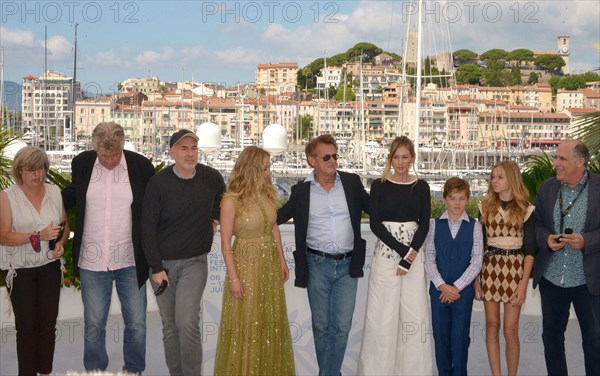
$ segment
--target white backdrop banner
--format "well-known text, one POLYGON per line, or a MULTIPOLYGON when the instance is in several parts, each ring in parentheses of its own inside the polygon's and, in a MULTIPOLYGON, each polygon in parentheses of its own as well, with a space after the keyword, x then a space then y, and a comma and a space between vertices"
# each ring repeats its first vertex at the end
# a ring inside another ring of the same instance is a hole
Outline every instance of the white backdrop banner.
MULTIPOLYGON (((293 282, 295 278, 293 253, 295 249, 294 232, 293 224, 280 226, 285 255, 290 269, 290 277, 285 286, 286 299, 297 374, 312 375, 318 374, 311 324, 311 316, 306 289, 294 287, 293 282)), ((220 250, 220 238, 216 235, 213 248, 208 257, 209 275, 203 299, 202 327, 203 345, 203 362, 204 374, 212 374, 214 364, 221 312, 223 294, 230 292, 224 290, 226 268, 220 250)), ((355 374, 356 370, 361 343, 368 284, 368 279, 373 249, 376 239, 370 230, 368 224, 362 224, 362 237, 367 240, 367 254, 365 268, 365 276, 359 280, 355 312, 342 372, 342 374, 355 374)))

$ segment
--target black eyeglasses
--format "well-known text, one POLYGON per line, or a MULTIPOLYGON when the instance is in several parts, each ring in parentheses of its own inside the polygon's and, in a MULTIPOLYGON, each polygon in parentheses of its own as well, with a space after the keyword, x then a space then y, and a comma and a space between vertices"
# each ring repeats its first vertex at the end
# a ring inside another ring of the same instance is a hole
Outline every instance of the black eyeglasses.
POLYGON ((325 155, 322 157, 320 158, 325 162, 326 162, 330 160, 332 157, 336 162, 338 159, 338 154, 336 153, 334 154, 329 154, 325 155))

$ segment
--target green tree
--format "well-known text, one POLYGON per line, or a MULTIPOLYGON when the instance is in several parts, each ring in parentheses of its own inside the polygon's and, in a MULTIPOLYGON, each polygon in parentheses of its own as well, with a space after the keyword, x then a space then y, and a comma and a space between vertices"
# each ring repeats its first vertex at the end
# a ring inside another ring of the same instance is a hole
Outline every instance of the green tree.
POLYGON ((554 72, 558 72, 565 64, 565 62, 561 56, 554 54, 544 54, 535 58, 534 62, 537 66, 546 71, 550 73, 554 72))
POLYGON ((492 60, 501 60, 505 61, 507 60, 508 52, 502 49, 492 49, 487 51, 480 55, 480 59, 489 61, 492 60))
POLYGON ((509 76, 507 83, 510 85, 521 85, 521 70, 519 65, 516 65, 511 68, 509 76))
POLYGON ((515 49, 517 50, 510 51, 507 55, 507 60, 510 61, 514 62, 516 66, 520 66, 522 62, 533 61, 534 52, 528 49, 515 49))
POLYGON ((581 75, 566 75, 568 76, 561 77, 558 83, 557 87, 558 89, 575 90, 587 87, 586 86, 586 82, 585 78, 581 75))
POLYGON ((482 76, 482 72, 480 67, 475 64, 464 64, 456 69, 456 79, 458 84, 473 84, 471 85, 479 84, 482 76))
POLYGON ((7 188, 13 183, 11 174, 12 166, 12 159, 8 158, 5 154, 5 149, 13 142, 19 139, 21 137, 11 130, 6 128, 3 123, 0 127, 0 191, 1 191, 7 188))
POLYGON ((454 61, 460 65, 467 64, 472 64, 475 60, 477 57, 477 53, 474 52, 470 50, 465 49, 461 49, 459 50, 458 50, 453 53, 454 61))
POLYGON ((552 158, 544 152, 543 155, 530 155, 527 160, 525 169, 522 171, 522 175, 525 186, 528 188, 530 202, 534 202, 537 192, 543 181, 555 175, 555 172, 552 158))
POLYGON ((580 75, 584 78, 585 82, 591 82, 600 81, 600 75, 594 72, 587 72, 580 75))
POLYGON ((339 102, 344 100, 344 86, 345 88, 345 100, 348 101, 355 101, 356 99, 356 95, 352 88, 346 85, 341 85, 338 89, 334 97, 334 100, 339 102))
POLYGON ((504 65, 501 61, 495 60, 488 60, 487 67, 483 69, 482 76, 483 83, 487 86, 504 86, 504 79, 503 75, 504 65))
POLYGON ((535 72, 530 72, 529 77, 527 81, 527 83, 531 85, 532 84, 537 84, 539 81, 539 75, 535 72))
POLYGON ((327 58, 327 65, 330 66, 337 66, 341 67, 343 63, 347 61, 349 58, 347 53, 341 53, 327 58))
POLYGON ((592 113, 582 115, 576 118, 575 125, 576 123, 576 128, 573 134, 573 139, 580 139, 588 146, 591 156, 596 156, 595 161, 596 165, 600 165, 600 161, 598 157, 600 153, 600 110, 592 113))
POLYGON ((560 82, 560 78, 562 77, 554 75, 550 78, 549 83, 550 86, 552 91, 552 95, 555 96, 556 96, 558 87, 558 83, 560 82))
POLYGON ((363 58, 363 62, 369 62, 376 56, 382 53, 383 51, 382 49, 371 43, 365 42, 361 42, 356 44, 346 52, 349 58, 359 58, 361 55, 363 58))
POLYGON ((297 75, 297 79, 298 87, 301 88, 313 88, 315 85, 312 78, 312 72, 309 66, 305 66, 304 68, 298 70, 297 75))
POLYGON ((312 134, 313 124, 313 117, 307 114, 305 115, 299 115, 295 125, 294 126, 293 138, 295 141, 309 139, 312 134))
POLYGON ((337 87, 333 86, 329 86, 327 89, 327 97, 328 99, 332 99, 335 97, 338 90, 337 87))
POLYGON ((168 92, 168 90, 166 86, 162 85, 160 85, 158 91, 162 98, 166 98, 165 97, 168 92))

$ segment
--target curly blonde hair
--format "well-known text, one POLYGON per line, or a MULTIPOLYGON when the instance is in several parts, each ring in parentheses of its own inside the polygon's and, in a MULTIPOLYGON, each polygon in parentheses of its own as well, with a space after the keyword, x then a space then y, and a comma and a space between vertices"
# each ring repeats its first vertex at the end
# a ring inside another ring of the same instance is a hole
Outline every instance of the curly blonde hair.
POLYGON ((484 225, 491 223, 498 212, 501 202, 499 194, 494 191, 492 187, 492 175, 497 168, 502 169, 507 179, 513 195, 513 202, 508 209, 509 223, 517 229, 522 229, 526 214, 527 214, 527 209, 530 205, 529 200, 529 194, 528 190, 524 184, 518 164, 511 160, 505 160, 495 164, 490 174, 487 192, 481 203, 481 220, 484 225))
POLYGON ((270 154, 263 149, 255 146, 249 146, 242 151, 238 157, 232 171, 228 181, 228 188, 224 197, 232 199, 237 202, 237 209, 239 210, 249 203, 256 200, 260 197, 265 198, 267 202, 277 207, 278 203, 278 196, 275 188, 271 181, 268 181, 263 177, 265 161, 270 158, 270 154))

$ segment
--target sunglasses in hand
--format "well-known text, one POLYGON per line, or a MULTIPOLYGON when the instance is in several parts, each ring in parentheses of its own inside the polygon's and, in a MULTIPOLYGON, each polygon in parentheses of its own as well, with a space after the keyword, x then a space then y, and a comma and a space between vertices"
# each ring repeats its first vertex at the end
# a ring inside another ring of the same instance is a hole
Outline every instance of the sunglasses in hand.
MULTIPOLYGON (((161 295, 166 289, 168 285, 168 284, 167 280, 163 280, 157 289, 157 290, 154 291, 154 295, 157 296, 161 295)), ((166 269, 164 269, 165 272, 168 276, 168 270, 166 269)))
POLYGON ((58 241, 63 237, 65 229, 65 223, 64 221, 59 225, 60 227, 60 229, 58 234, 56 238, 49 241, 49 249, 50 251, 54 251, 57 241, 58 241))

